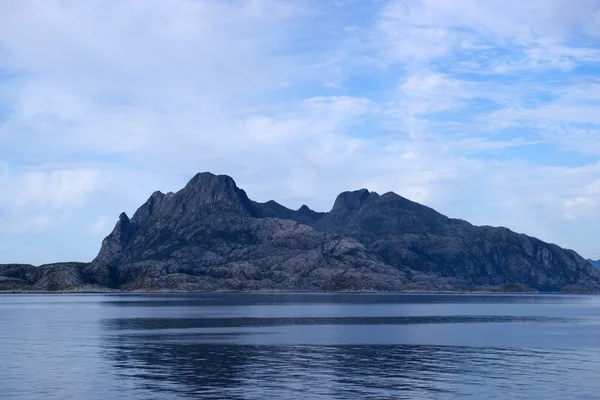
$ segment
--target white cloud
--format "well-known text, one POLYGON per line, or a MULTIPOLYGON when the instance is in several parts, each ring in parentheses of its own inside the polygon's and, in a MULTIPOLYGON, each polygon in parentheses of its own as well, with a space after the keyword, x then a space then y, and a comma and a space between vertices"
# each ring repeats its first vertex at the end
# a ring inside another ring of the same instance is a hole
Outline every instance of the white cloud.
POLYGON ((109 178, 103 171, 81 169, 76 170, 36 171, 28 171, 16 174, 4 173, 0 176, 0 185, 3 189, 0 198, 0 205, 22 208, 57 208, 76 207, 84 205, 90 196, 107 184, 109 178))
POLYGON ((458 80, 446 74, 432 72, 430 71, 419 71, 408 76, 404 82, 400 85, 400 94, 404 99, 401 104, 401 108, 407 110, 413 114, 419 114, 436 112, 465 106, 469 100, 478 97, 478 88, 472 83, 458 80))
POLYGON ((370 99, 345 96, 332 96, 326 97, 320 96, 322 97, 315 97, 306 99, 302 102, 304 106, 310 109, 329 111, 346 115, 360 115, 365 113, 375 105, 370 99))
POLYGON ((577 187, 571 183, 570 186, 571 191, 570 195, 564 202, 564 211, 563 218, 570 220, 592 220, 600 217, 600 181, 597 177, 600 172, 600 164, 579 169, 579 171, 572 171, 566 178, 576 182, 577 187), (586 174, 585 179, 581 179, 580 174, 586 174))
POLYGON ((510 0, 491 0, 487 1, 465 0, 420 0, 412 1, 398 0, 390 2, 381 14, 378 33, 383 35, 387 59, 391 62, 399 61, 411 65, 416 65, 449 55, 457 51, 477 49, 489 49, 490 44, 499 49, 521 50, 528 54, 529 67, 552 65, 559 68, 571 67, 570 59, 584 56, 597 60, 600 53, 593 47, 574 47, 568 45, 572 39, 586 33, 592 40, 600 37, 595 26, 600 10, 595 0, 580 0, 575 8, 569 0, 536 0, 518 4, 510 0))
POLYGON ((52 213, 48 214, 40 213, 33 213, 35 214, 14 215, 9 219, 0 218, 0 237, 6 235, 13 235, 34 234, 48 231, 57 227, 68 220, 68 216, 52 213))
POLYGON ((90 232, 95 235, 106 235, 110 228, 110 223, 113 221, 104 215, 99 215, 101 216, 97 216, 95 220, 90 227, 90 232))
POLYGON ((56 261, 48 241, 67 255, 90 259, 122 210, 131 213, 155 190, 177 190, 197 171, 231 174, 254 200, 275 199, 296 208, 303 204, 327 211, 340 191, 364 187, 381 192, 392 190, 451 215, 470 219, 477 223, 501 224, 590 252, 593 239, 575 240, 563 233, 565 225, 600 219, 594 191, 598 171, 593 161, 540 162, 526 152, 541 142, 581 154, 599 154, 598 81, 579 76, 577 67, 598 61, 599 11, 596 0, 580 0, 576 8, 566 0, 538 0, 516 4, 507 0, 474 1, 427 0, 376 2, 288 2, 272 0, 72 2, 0 2, 0 69, 9 79, 0 76, 0 216, 4 240, 11 234, 37 248, 35 261, 56 261), (19 220, 23 224, 18 233, 10 230, 19 220))
POLYGON ((469 137, 471 138, 461 139, 456 141, 449 145, 457 149, 469 152, 474 152, 495 151, 506 150, 511 148, 537 144, 539 142, 531 141, 526 141, 520 138, 509 140, 489 140, 479 137, 469 137))

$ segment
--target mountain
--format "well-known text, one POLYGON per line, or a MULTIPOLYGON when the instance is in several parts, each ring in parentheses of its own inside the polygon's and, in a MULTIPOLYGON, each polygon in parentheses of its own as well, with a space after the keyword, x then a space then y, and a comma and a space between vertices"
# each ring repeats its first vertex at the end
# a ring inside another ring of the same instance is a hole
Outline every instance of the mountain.
POLYGON ((581 292, 600 291, 600 273, 576 253, 506 229, 486 226, 479 227, 462 220, 448 218, 432 209, 390 192, 382 195, 364 189, 339 194, 330 213, 316 212, 305 206, 293 211, 273 201, 259 203, 251 200, 228 176, 203 173, 195 175, 184 188, 175 193, 155 192, 130 218, 122 212, 113 230, 104 240, 97 256, 91 263, 66 263, 35 267, 27 265, 0 265, 0 290, 172 290, 201 291, 224 290, 371 291, 430 290, 552 291, 581 292))
POLYGON ((10 264, 0 265, 0 291, 86 291, 101 292, 114 290, 111 274, 111 268, 107 265, 92 263, 79 263, 71 262, 50 264, 37 267, 25 264, 10 264))
POLYGON ((596 268, 600 269, 600 260, 597 260, 587 259, 588 263, 590 264, 596 268))

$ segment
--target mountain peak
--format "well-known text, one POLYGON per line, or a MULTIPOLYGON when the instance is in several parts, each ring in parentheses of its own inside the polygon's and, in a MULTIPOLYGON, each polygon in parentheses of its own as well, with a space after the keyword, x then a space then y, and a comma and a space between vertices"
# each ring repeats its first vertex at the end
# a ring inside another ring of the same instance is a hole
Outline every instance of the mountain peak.
POLYGON ((187 204, 196 207, 203 205, 211 204, 230 205, 239 205, 240 201, 244 203, 248 200, 244 191, 238 188, 235 182, 230 176, 224 175, 216 175, 209 172, 197 173, 178 194, 185 199, 187 204))
MULTIPOLYGON (((477 227, 462 221, 452 220, 432 209, 391 192, 380 195, 366 189, 344 192, 338 195, 331 213, 317 213, 304 205, 297 210, 291 210, 273 201, 258 203, 251 201, 229 176, 201 173, 194 176, 182 190, 170 195, 156 192, 140 207, 129 221, 126 214, 122 214, 112 233, 104 241, 95 262, 119 267, 117 282, 127 288, 155 287, 151 280, 160 288, 168 287, 173 279, 183 279, 180 287, 188 287, 189 282, 196 281, 198 288, 257 289, 274 287, 273 271, 279 271, 294 281, 301 275, 289 275, 289 271, 304 271, 314 284, 310 288, 346 288, 355 281, 360 288, 366 278, 374 276, 377 282, 386 282, 396 274, 416 278, 413 288, 461 288, 519 283, 538 290, 600 290, 600 272, 576 254, 511 231, 505 228, 477 227), (338 268, 346 269, 349 264, 354 269, 370 265, 366 271, 369 275, 356 275, 348 282, 347 274, 327 276, 338 268), (311 275, 316 266, 319 274, 311 275)), ((276 282, 277 288, 292 289, 306 288, 297 284, 276 282)), ((390 289, 402 288, 407 283, 401 276, 390 289)))
POLYGON ((230 176, 226 175, 216 175, 210 172, 201 172, 194 175, 186 185, 183 190, 196 187, 202 187, 219 185, 231 187, 237 187, 236 183, 230 176))
POLYGON ((366 189, 359 189, 361 190, 343 192, 337 196, 332 211, 340 211, 344 210, 351 211, 357 209, 367 202, 380 197, 376 192, 370 192, 366 189))
POLYGON ((312 212, 312 211, 308 206, 303 204, 298 210, 298 212, 304 213, 308 212, 312 212))
POLYGON ((131 221, 125 212, 122 212, 119 216, 119 221, 122 223, 128 223, 131 221))

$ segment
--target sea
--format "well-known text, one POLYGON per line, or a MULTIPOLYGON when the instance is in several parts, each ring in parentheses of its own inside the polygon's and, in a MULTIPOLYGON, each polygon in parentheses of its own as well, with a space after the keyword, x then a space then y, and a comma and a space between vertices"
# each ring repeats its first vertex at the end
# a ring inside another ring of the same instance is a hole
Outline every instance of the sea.
POLYGON ((12 294, 0 295, 0 399, 141 399, 475 399, 600 399, 600 297, 591 295, 427 294, 356 293, 210 293, 206 294, 12 294))

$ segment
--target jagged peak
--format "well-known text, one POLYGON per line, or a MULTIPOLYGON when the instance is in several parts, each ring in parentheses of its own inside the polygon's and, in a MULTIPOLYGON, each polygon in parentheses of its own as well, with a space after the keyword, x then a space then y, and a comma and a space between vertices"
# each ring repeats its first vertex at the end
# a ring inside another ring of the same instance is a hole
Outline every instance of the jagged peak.
POLYGON ((119 222, 124 223, 129 223, 130 221, 129 217, 127 215, 125 212, 122 212, 119 216, 119 222))
POLYGON ((193 178, 189 180, 185 187, 176 193, 180 195, 186 193, 196 192, 206 194, 217 191, 234 191, 238 189, 234 180, 230 177, 226 175, 218 175, 208 172, 204 172, 200 173, 197 173, 193 178))
POLYGON ((229 175, 216 175, 209 172, 203 172, 197 174, 188 182, 184 188, 176 194, 201 199, 201 201, 210 203, 223 201, 230 202, 237 200, 239 195, 246 197, 245 192, 238 188, 234 180, 229 175))
POLYGON ((161 191, 155 191, 142 206, 139 207, 137 211, 133 214, 132 220, 134 223, 141 224, 145 221, 153 214, 156 204, 160 204, 165 196, 161 191))
MULTIPOLYGON (((197 173, 184 187, 174 195, 181 204, 183 208, 187 207, 191 210, 197 210, 207 205, 226 208, 251 216, 259 216, 260 212, 254 203, 248 197, 245 191, 237 186, 235 181, 229 175, 218 175, 208 172, 197 173)), ((168 200, 172 202, 173 198, 168 200)))
POLYGON ((191 187, 194 187, 208 185, 223 184, 237 188, 235 181, 230 176, 226 175, 216 175, 210 172, 202 172, 195 175, 186 185, 184 189, 191 187))
POLYGON ((375 199, 380 196, 375 192, 371 192, 366 189, 358 189, 360 190, 341 192, 337 197, 334 204, 332 211, 349 210, 354 210, 358 208, 362 205, 369 200, 375 199))
POLYGON ((298 210, 298 212, 313 212, 313 210, 311 210, 308 206, 303 204, 298 210))
POLYGON ((307 206, 306 205, 302 205, 296 212, 300 215, 304 217, 308 217, 308 218, 313 220, 316 221, 322 218, 326 213, 314 211, 307 206))

